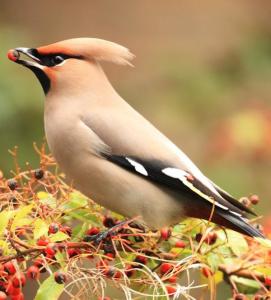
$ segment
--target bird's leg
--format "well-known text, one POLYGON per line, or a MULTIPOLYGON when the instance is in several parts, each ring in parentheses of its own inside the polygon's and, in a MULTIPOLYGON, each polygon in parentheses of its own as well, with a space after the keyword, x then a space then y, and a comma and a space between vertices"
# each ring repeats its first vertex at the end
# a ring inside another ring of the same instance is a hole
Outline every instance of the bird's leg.
POLYGON ((85 236, 84 241, 87 242, 93 242, 96 244, 98 244, 109 237, 114 235, 122 229, 124 225, 126 225, 134 221, 132 220, 125 220, 116 224, 110 228, 106 230, 101 232, 94 235, 89 235, 85 236))

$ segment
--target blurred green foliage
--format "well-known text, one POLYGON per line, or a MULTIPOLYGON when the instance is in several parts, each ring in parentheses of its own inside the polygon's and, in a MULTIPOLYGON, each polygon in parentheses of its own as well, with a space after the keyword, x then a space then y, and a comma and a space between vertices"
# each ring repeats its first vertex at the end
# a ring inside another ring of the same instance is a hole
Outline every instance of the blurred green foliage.
POLYGON ((1 30, 0 34, 1 45, 0 82, 0 168, 4 171, 9 171, 13 166, 11 157, 8 153, 8 149, 12 149, 15 145, 19 145, 19 156, 22 163, 28 161, 31 163, 37 162, 33 153, 33 149, 32 145, 34 140, 40 144, 43 140, 44 133, 42 128, 43 124, 42 109, 43 93, 38 83, 31 73, 17 65, 11 63, 6 57, 6 52, 20 41, 24 39, 23 43, 27 43, 27 38, 22 36, 18 37, 12 30, 1 30))

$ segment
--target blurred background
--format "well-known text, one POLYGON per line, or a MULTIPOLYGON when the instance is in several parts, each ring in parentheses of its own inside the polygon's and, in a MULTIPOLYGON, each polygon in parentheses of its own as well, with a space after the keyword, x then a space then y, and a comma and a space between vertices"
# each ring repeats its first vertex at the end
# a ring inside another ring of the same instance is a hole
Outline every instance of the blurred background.
POLYGON ((87 0, 75 1, 53 0, 41 1, 25 0, 22 6, 17 0, 1 0, 0 25, 0 167, 8 177, 13 164, 7 150, 19 145, 20 160, 23 165, 28 160, 34 167, 37 163, 32 144, 34 140, 40 144, 44 140, 43 121, 43 91, 31 72, 7 60, 6 53, 8 49, 20 46, 34 47, 73 37, 98 37, 114 41, 127 46, 137 56, 134 62, 135 68, 125 68, 107 64, 105 68, 109 77, 120 94, 131 104, 166 134, 192 158, 207 175, 228 191, 238 197, 253 193, 260 194, 261 200, 257 211, 267 217, 271 212, 270 206, 271 188, 271 20, 271 1, 236 0, 181 1, 127 1, 123 0, 109 1, 93 1, 87 0))

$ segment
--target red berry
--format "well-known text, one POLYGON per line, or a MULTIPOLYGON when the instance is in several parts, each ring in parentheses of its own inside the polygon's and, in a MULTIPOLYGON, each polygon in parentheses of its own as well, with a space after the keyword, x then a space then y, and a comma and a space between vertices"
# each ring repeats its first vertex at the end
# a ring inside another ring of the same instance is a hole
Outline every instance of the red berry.
POLYGON ((266 300, 264 299, 268 300, 262 295, 258 295, 260 294, 256 295, 255 295, 253 299, 254 300, 266 300))
POLYGON ((45 249, 45 253, 49 256, 53 257, 56 253, 56 248, 55 244, 51 243, 50 244, 49 243, 45 249))
POLYGON ((7 184, 10 190, 12 190, 12 191, 16 189, 18 185, 16 180, 14 179, 9 179, 7 182, 7 184))
POLYGON ((111 261, 115 258, 115 253, 109 253, 111 252, 105 254, 106 258, 107 259, 111 261))
POLYGON ((171 230, 167 228, 163 228, 160 230, 161 238, 164 240, 168 240, 168 239, 171 235, 171 230))
POLYGON ((5 294, 3 291, 0 291, 0 300, 6 300, 7 298, 6 292, 5 294))
POLYGON ((180 248, 185 248, 186 244, 184 241, 180 240, 179 240, 175 243, 175 247, 180 248))
POLYGON ((8 261, 10 262, 6 262, 4 265, 4 269, 8 274, 12 275, 16 273, 16 269, 13 263, 14 262, 8 261))
POLYGON ((110 278, 111 278, 115 275, 115 271, 116 271, 114 267, 109 267, 107 271, 105 273, 106 276, 110 278))
POLYGON ((46 269, 44 263, 45 263, 43 259, 39 258, 38 258, 34 261, 34 265, 40 269, 38 270, 42 273, 46 272, 46 269))
POLYGON ((202 268, 202 273, 207 279, 208 277, 213 275, 213 273, 209 268, 205 267, 202 268))
POLYGON ((98 300, 111 300, 111 298, 106 296, 107 297, 99 297, 98 300))
POLYGON ((34 177, 38 180, 42 179, 44 175, 44 171, 41 169, 36 169, 34 172, 34 177))
POLYGON ((96 227, 92 227, 90 228, 86 231, 86 235, 95 235, 99 233, 100 231, 100 229, 96 227))
POLYGON ((267 276, 265 279, 265 285, 269 287, 271 287, 271 276, 267 276))
POLYGON ((160 267, 160 270, 161 274, 165 274, 171 272, 174 267, 172 264, 168 263, 162 263, 160 267))
POLYGON ((55 272, 54 276, 55 280, 58 284, 64 284, 67 280, 67 276, 64 272, 58 271, 59 272, 55 272))
POLYGON ((135 262, 145 265, 146 265, 148 261, 147 257, 140 255, 136 256, 136 257, 134 261, 135 262))
POLYGON ((207 236, 204 241, 207 243, 207 244, 212 245, 216 242, 217 238, 217 233, 215 232, 210 232, 207 236))
POLYGON ((248 298, 244 295, 245 294, 239 293, 233 296, 235 297, 232 299, 237 300, 245 300, 248 298))
POLYGON ((115 224, 116 226, 116 224, 115 220, 111 217, 105 217, 103 220, 103 224, 105 227, 110 228, 114 226, 115 224))
POLYGON ((202 234, 201 233, 197 233, 195 237, 195 239, 199 244, 202 239, 202 234))
POLYGON ((18 256, 16 259, 17 262, 21 262, 25 261, 25 260, 24 256, 18 256))
POLYGON ((166 286, 166 288, 168 295, 169 295, 173 296, 176 292, 176 288, 172 286, 166 286))
POLYGON ((44 260, 42 258, 38 258, 34 261, 34 265, 38 267, 39 268, 44 267, 44 260))
POLYGON ((78 249, 70 248, 67 250, 67 254, 69 258, 71 258, 78 255, 80 252, 80 250, 78 249))
POLYGON ((127 277, 132 277, 134 275, 135 271, 131 265, 127 265, 129 266, 126 266, 125 271, 125 273, 127 277))
POLYGON ((11 282, 9 282, 6 289, 6 293, 9 295, 17 295, 21 293, 21 288, 15 288, 11 282))
POLYGON ((72 228, 69 226, 61 226, 60 229, 61 232, 65 233, 70 236, 72 235, 72 228))
POLYGON ((177 276, 171 276, 168 280, 168 282, 172 283, 176 283, 177 281, 177 276))
POLYGON ((37 245, 40 246, 47 246, 49 244, 50 240, 46 237, 42 236, 44 237, 39 238, 37 242, 37 245))
POLYGON ((21 294, 11 296, 11 300, 24 300, 24 296, 23 293, 19 293, 21 294))
POLYGON ((258 195, 251 195, 249 198, 251 202, 253 205, 257 205, 258 204, 260 200, 258 195))
POLYGON ((26 280, 25 275, 21 272, 19 272, 15 274, 12 279, 12 283, 13 287, 18 288, 20 288, 24 286, 26 282, 26 280))
POLYGON ((32 279, 34 280, 39 279, 40 273, 40 271, 38 267, 34 265, 33 265, 29 267, 26 274, 27 276, 27 278, 32 279))
POLYGON ((113 277, 114 279, 118 279, 121 278, 122 274, 120 271, 116 271, 113 277))
POLYGON ((56 223, 51 223, 49 227, 49 232, 50 234, 54 234, 58 232, 59 230, 59 225, 56 223))

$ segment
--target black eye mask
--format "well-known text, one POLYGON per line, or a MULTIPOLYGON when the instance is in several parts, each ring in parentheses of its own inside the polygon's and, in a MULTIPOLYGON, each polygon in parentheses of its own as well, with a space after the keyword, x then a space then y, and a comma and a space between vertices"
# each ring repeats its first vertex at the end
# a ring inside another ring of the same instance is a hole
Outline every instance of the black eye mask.
POLYGON ((72 58, 81 59, 81 57, 79 56, 68 55, 59 53, 54 54, 42 55, 34 48, 30 49, 29 50, 29 51, 32 55, 40 60, 40 64, 44 65, 45 66, 52 67, 57 65, 68 59, 72 58))

